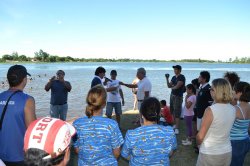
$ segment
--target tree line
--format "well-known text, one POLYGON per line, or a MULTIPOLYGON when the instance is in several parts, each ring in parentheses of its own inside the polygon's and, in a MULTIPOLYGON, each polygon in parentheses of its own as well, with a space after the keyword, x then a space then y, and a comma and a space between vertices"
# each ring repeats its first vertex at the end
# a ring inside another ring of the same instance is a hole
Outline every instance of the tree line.
POLYGON ((218 62, 229 63, 250 63, 250 57, 244 57, 240 58, 236 57, 235 59, 229 58, 229 60, 227 61, 218 61, 199 59, 192 59, 172 60, 169 61, 165 60, 160 60, 152 59, 148 60, 136 59, 122 58, 124 59, 118 59, 98 58, 74 58, 69 56, 63 57, 55 55, 51 55, 43 50, 39 50, 39 51, 34 53, 34 57, 28 57, 25 55, 20 55, 16 52, 11 53, 13 54, 8 54, 2 55, 1 59, 0 57, 0 62, 49 62, 190 62, 209 63, 214 63, 218 62))

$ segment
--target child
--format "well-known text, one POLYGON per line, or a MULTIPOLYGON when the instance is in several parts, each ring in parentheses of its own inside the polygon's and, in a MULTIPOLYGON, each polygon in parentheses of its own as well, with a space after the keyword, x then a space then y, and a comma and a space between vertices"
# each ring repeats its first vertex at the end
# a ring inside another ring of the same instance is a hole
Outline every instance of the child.
POLYGON ((173 123, 173 117, 169 109, 166 105, 166 100, 162 100, 160 101, 161 107, 161 116, 159 124, 164 125, 164 126, 171 125, 172 127, 173 123))
POLYGON ((184 116, 184 117, 186 124, 187 136, 186 140, 182 140, 182 144, 185 145, 191 145, 192 143, 191 136, 192 138, 192 120, 194 115, 194 111, 193 109, 195 105, 196 101, 196 91, 195 87, 191 84, 189 84, 186 86, 186 90, 187 94, 185 98, 184 116))

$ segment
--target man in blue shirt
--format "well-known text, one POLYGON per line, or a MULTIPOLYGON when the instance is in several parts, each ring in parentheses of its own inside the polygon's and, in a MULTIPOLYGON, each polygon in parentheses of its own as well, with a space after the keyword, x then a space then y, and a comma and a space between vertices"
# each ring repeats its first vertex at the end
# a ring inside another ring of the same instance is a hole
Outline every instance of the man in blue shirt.
POLYGON ((67 102, 68 96, 68 92, 70 92, 72 88, 70 82, 64 80, 65 72, 62 70, 58 70, 56 74, 58 76, 53 76, 46 85, 45 88, 46 91, 49 91, 51 88, 50 113, 51 117, 56 118, 58 118, 65 121, 67 116, 68 106, 67 102))

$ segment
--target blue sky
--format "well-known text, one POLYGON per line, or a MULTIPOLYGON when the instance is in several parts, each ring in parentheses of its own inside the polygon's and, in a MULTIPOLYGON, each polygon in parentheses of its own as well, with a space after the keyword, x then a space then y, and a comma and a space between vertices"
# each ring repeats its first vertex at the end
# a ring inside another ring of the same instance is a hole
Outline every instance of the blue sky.
POLYGON ((87 58, 128 58, 151 59, 161 59, 165 60, 174 59, 189 59, 198 58, 216 60, 226 60, 237 57, 250 57, 250 0, 199 0, 195 1, 191 0, 0 0, 0 55, 9 54, 16 51, 20 54, 24 54, 28 56, 34 56, 34 52, 38 51, 41 49, 53 55, 87 58))

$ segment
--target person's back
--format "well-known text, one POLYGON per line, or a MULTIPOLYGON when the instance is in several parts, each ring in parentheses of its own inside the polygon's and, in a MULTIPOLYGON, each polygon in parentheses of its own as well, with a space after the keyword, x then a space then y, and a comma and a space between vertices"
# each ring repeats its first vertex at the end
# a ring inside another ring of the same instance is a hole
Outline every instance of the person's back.
POLYGON ((129 140, 129 145, 128 143, 127 145, 125 141, 124 147, 122 151, 122 156, 127 157, 127 156, 129 152, 127 151, 131 151, 130 160, 130 165, 138 166, 139 165, 169 165, 169 155, 171 151, 176 149, 177 145, 173 128, 169 126, 165 126, 154 124, 156 125, 143 126, 133 130, 128 130, 126 136, 125 140, 129 140))
POLYGON ((81 165, 117 165, 117 161, 114 156, 112 149, 113 149, 121 145, 123 142, 122 136, 119 129, 118 124, 114 120, 106 118, 99 116, 94 116, 90 118, 86 117, 77 119, 73 124, 77 131, 77 136, 78 140, 75 144, 76 147, 79 147, 79 157, 78 164, 81 165))

